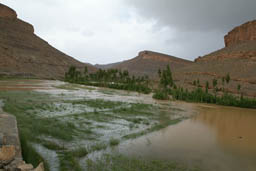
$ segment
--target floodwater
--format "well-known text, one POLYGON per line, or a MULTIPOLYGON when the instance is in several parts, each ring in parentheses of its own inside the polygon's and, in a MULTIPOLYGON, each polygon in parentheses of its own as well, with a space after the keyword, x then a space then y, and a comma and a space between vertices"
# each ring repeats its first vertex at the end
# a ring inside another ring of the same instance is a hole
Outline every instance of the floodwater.
MULTIPOLYGON (((176 108, 168 108, 168 110, 172 110, 176 109, 175 113, 179 116, 183 115, 191 118, 161 130, 135 139, 122 142, 115 150, 125 155, 141 157, 145 159, 155 159, 175 161, 182 163, 193 168, 196 167, 203 171, 256 171, 256 110, 227 107, 213 105, 193 104, 178 102, 168 102, 154 101, 151 95, 144 95, 122 91, 115 91, 105 94, 101 92, 110 89, 83 87, 76 90, 62 90, 55 87, 66 83, 59 81, 25 80, 9 80, 7 81, 0 81, 0 91, 8 90, 23 90, 29 91, 31 90, 48 93, 57 97, 68 99, 81 99, 85 98, 94 99, 100 98, 105 100, 130 102, 137 103, 155 104, 155 103, 167 106, 171 105, 176 108)), ((50 156, 55 159, 57 155, 53 152, 49 153, 43 149, 44 153, 42 155, 50 156)), ((75 112, 79 112, 80 108, 76 108, 75 112)), ((3 104, 0 99, 0 109, 3 104)), ((71 113, 68 111, 59 114, 71 113)), ((169 117, 176 117, 174 115, 169 117)))
POLYGON ((120 145, 118 150, 122 153, 131 156, 135 156, 150 159, 156 159, 176 161, 191 167, 198 167, 202 170, 213 171, 256 171, 256 110, 245 109, 208 105, 196 105, 199 113, 190 118, 178 124, 159 131, 122 144, 120 145))

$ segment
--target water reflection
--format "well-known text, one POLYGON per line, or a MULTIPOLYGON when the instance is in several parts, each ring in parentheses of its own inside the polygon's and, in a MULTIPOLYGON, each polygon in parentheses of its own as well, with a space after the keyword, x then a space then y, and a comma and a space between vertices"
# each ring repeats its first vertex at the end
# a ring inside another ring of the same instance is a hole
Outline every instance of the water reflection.
POLYGON ((231 152, 242 153, 248 155, 253 154, 251 155, 256 155, 256 110, 246 109, 235 108, 223 107, 210 108, 212 109, 206 108, 201 109, 201 112, 192 119, 193 121, 203 123, 216 131, 216 137, 220 145, 224 150, 228 150, 231 152))
POLYGON ((214 171, 218 170, 223 171, 256 171, 256 110, 243 109, 217 106, 200 106, 198 109, 199 113, 195 116, 176 125, 137 139, 121 145, 120 144, 119 151, 125 154, 133 156, 142 156, 143 158, 173 160, 185 163, 190 166, 199 166, 205 170, 214 171))

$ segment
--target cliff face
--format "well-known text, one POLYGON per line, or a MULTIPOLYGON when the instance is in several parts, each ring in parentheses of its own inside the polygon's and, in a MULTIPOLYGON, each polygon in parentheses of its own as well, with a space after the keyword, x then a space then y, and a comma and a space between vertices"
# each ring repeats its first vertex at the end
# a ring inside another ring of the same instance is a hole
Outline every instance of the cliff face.
POLYGON ((256 20, 252 21, 251 21, 244 24, 235 28, 226 35, 224 39, 225 39, 225 46, 228 47, 242 43, 254 40, 256 40, 256 20))
POLYGON ((220 84, 222 77, 229 73, 232 79, 230 84, 226 85, 230 92, 234 93, 237 92, 237 85, 239 84, 243 86, 242 90, 243 94, 249 96, 256 97, 256 33, 256 21, 252 21, 244 24, 235 28, 225 36, 225 41, 226 47, 202 57, 195 58, 195 63, 187 67, 181 69, 174 73, 175 79, 180 79, 180 83, 183 84, 185 83, 190 88, 194 80, 200 79, 200 82, 212 82, 213 78, 218 79, 220 84))
POLYGON ((0 4, 0 17, 5 17, 15 19, 17 18, 17 15, 15 11, 8 7, 2 4, 0 4))
MULTIPOLYGON (((65 73, 71 65, 76 66, 79 68, 84 68, 86 65, 59 51, 50 45, 45 41, 36 35, 34 33, 34 29, 32 25, 21 20, 17 18, 17 15, 15 11, 1 4, 0 5, 0 75, 15 76, 19 76, 43 78, 51 78, 55 79, 64 77, 65 73)), ((93 71, 96 70, 93 66, 88 66, 89 71, 93 71)))
POLYGON ((227 34, 224 38, 225 42, 225 46, 224 48, 209 54, 203 57, 198 57, 200 58, 195 59, 195 62, 209 61, 214 60, 238 59, 247 59, 251 61, 256 61, 256 20, 254 20, 241 25, 235 28, 227 34))

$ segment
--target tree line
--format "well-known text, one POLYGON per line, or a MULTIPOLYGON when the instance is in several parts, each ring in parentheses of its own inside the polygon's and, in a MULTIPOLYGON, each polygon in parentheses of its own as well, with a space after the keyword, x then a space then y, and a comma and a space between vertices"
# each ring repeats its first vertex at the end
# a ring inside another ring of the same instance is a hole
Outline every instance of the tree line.
POLYGON ((212 90, 213 94, 209 92, 210 86, 210 82, 206 81, 204 86, 201 85, 199 79, 193 81, 193 85, 195 86, 194 90, 190 91, 180 86, 176 86, 173 80, 171 69, 170 69, 169 64, 166 69, 158 71, 159 79, 159 83, 158 88, 154 91, 153 98, 163 100, 167 100, 171 97, 177 100, 181 100, 191 102, 198 102, 211 103, 220 105, 233 106, 248 108, 256 108, 256 99, 249 98, 242 95, 244 94, 240 92, 241 88, 240 84, 237 85, 237 91, 240 96, 236 96, 229 93, 227 89, 225 89, 225 84, 229 84, 231 79, 229 74, 221 78, 222 83, 222 87, 218 87, 218 80, 214 77, 211 83, 212 85, 212 90), (218 92, 221 92, 221 95, 218 95, 218 92))
POLYGON ((100 69, 97 72, 93 73, 89 73, 87 67, 85 67, 83 72, 77 70, 75 66, 71 66, 68 71, 68 72, 65 73, 65 81, 72 83, 75 83, 87 85, 102 87, 106 87, 116 89, 126 90, 131 91, 135 91, 147 94, 151 92, 150 83, 148 76, 142 76, 136 77, 133 75, 131 76, 127 70, 122 71, 120 70, 114 69, 110 69, 106 70, 100 69))
POLYGON ((214 78, 210 82, 206 81, 203 86, 199 79, 193 81, 192 84, 195 88, 193 90, 189 90, 181 86, 177 86, 174 82, 171 69, 168 64, 165 69, 161 70, 159 68, 158 72, 159 81, 157 89, 153 89, 148 76, 143 76, 135 77, 134 75, 130 75, 127 70, 121 71, 123 70, 111 69, 106 70, 100 69, 94 73, 89 73, 87 67, 85 67, 83 72, 79 71, 74 66, 70 67, 68 71, 65 75, 65 81, 72 83, 75 83, 93 86, 104 87, 131 91, 135 91, 147 94, 153 91, 153 98, 163 100, 169 100, 171 96, 173 99, 186 101, 191 102, 199 102, 216 104, 221 105, 234 106, 248 108, 256 108, 256 99, 245 97, 241 91, 241 86, 239 83, 237 86, 237 93, 241 95, 239 97, 229 93, 227 88, 224 86, 229 84, 231 80, 230 73, 221 78, 221 84, 219 84, 218 79, 214 78))

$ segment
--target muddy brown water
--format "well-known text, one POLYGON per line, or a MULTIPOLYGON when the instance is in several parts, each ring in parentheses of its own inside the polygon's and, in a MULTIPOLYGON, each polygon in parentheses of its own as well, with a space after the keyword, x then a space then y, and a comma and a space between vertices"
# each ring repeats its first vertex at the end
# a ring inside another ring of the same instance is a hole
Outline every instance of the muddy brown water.
POLYGON ((162 130, 139 138, 120 145, 119 150, 122 154, 150 159, 156 159, 176 161, 191 167, 198 167, 202 170, 211 171, 256 171, 256 110, 244 109, 237 108, 206 105, 195 105, 199 113, 188 119, 176 125, 170 126, 162 130))

